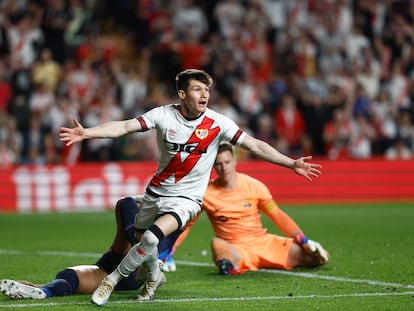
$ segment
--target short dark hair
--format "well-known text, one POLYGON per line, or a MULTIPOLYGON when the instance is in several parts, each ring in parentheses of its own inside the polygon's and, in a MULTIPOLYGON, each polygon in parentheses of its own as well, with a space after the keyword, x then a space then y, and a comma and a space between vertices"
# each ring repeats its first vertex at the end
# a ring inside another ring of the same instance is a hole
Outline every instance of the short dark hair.
POLYGON ((190 81, 191 80, 196 80, 201 82, 209 86, 209 87, 213 84, 213 80, 211 76, 209 74, 202 70, 194 69, 189 69, 182 71, 176 75, 175 81, 176 85, 176 89, 177 91, 181 90, 185 90, 189 87, 190 81))
POLYGON ((226 151, 230 151, 233 156, 235 153, 234 148, 232 144, 228 142, 221 142, 219 146, 217 154, 219 154, 226 151))

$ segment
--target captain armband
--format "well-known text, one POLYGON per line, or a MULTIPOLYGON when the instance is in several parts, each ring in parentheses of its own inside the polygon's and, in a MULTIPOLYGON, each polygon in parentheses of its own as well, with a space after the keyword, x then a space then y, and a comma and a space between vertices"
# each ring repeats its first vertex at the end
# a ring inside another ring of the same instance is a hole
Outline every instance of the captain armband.
POLYGON ((275 204, 274 200, 271 200, 263 206, 261 207, 263 208, 261 208, 264 213, 269 214, 275 210, 276 209, 278 209, 278 207, 276 203, 275 204))

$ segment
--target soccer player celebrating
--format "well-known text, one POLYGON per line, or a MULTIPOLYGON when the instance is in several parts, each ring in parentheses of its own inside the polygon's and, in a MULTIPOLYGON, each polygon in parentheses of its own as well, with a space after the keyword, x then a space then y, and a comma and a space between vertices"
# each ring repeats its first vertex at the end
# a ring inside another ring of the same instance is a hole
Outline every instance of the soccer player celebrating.
MULTIPOLYGON (((274 201, 268 189, 262 182, 247 175, 237 172, 236 167, 236 157, 233 146, 227 143, 222 143, 219 148, 214 167, 217 174, 216 178, 210 182, 204 197, 202 208, 207 214, 213 228, 215 235, 211 243, 213 259, 219 269, 219 273, 228 275, 237 274, 262 268, 285 269, 291 269, 297 267, 314 267, 326 264, 329 259, 329 254, 320 244, 307 238, 293 219, 280 209, 274 201), (261 212, 271 219, 280 231, 288 237, 268 233, 261 221, 261 212)), ((182 243, 190 228, 191 224, 184 233, 178 239, 176 245, 182 243)))
POLYGON ((152 300, 158 287, 166 282, 165 274, 159 269, 157 257, 157 244, 166 236, 184 227, 200 210, 203 197, 209 181, 210 171, 214 163, 220 142, 228 141, 249 151, 257 157, 274 164, 283 166, 310 180, 321 173, 319 164, 309 163, 310 157, 301 157, 296 160, 284 155, 268 144, 245 133, 230 119, 206 107, 210 96, 210 88, 213 82, 212 77, 202 70, 189 69, 181 72, 176 76, 176 88, 180 103, 156 107, 136 118, 120 121, 108 122, 92 128, 84 128, 76 119, 74 128, 61 128, 60 138, 68 146, 86 139, 101 138, 114 138, 136 132, 141 132, 153 129, 157 130, 157 138, 159 153, 158 169, 146 188, 142 205, 137 214, 135 225, 137 232, 137 238, 140 242, 134 245, 115 270, 104 279, 92 295, 92 302, 97 305, 104 305, 120 280, 127 277, 142 264, 148 272, 147 280, 141 293, 138 297, 138 301, 152 300))

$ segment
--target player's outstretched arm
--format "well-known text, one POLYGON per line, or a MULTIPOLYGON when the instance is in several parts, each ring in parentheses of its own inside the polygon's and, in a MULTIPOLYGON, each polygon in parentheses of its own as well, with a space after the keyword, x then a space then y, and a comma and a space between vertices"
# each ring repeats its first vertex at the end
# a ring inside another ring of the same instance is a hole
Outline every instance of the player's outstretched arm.
POLYGON ((257 157, 269 162, 289 168, 293 170, 299 175, 311 180, 318 177, 321 173, 322 165, 308 162, 313 158, 311 156, 301 157, 295 160, 281 153, 277 150, 265 142, 248 135, 247 134, 240 146, 245 149, 250 151, 257 157))
POLYGON ((81 141, 85 139, 100 138, 113 138, 122 136, 132 132, 142 131, 141 125, 135 118, 127 120, 107 122, 95 127, 89 128, 85 128, 81 125, 77 119, 74 119, 74 123, 75 127, 71 128, 63 127, 60 128, 60 140, 66 143, 66 146, 69 146, 73 144, 81 141))

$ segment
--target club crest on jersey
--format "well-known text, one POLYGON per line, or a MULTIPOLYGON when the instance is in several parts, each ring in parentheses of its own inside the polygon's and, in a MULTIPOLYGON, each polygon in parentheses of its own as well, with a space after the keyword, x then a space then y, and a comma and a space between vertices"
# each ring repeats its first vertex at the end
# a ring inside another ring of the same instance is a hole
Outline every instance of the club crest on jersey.
POLYGON ((195 134, 198 138, 202 140, 203 139, 204 139, 208 136, 209 132, 209 130, 207 129, 196 129, 195 134))

